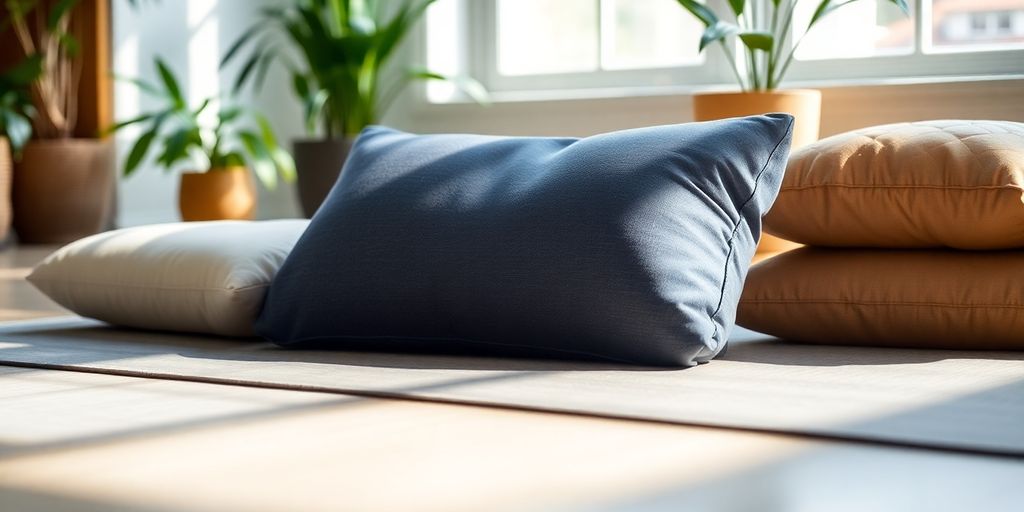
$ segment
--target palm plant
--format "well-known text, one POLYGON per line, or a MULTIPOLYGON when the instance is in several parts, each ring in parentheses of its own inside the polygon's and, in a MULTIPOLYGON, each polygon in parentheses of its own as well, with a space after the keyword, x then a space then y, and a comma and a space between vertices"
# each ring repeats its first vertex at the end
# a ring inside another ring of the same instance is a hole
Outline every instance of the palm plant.
POLYGON ((131 175, 147 157, 155 141, 162 145, 157 154, 156 162, 168 170, 181 161, 191 161, 197 152, 205 158, 205 170, 212 171, 248 165, 267 188, 275 188, 279 174, 286 181, 294 180, 295 168, 291 156, 280 147, 266 118, 259 114, 236 107, 221 108, 216 115, 216 122, 209 127, 200 121, 205 111, 218 102, 212 98, 205 99, 196 107, 191 107, 183 95, 175 75, 161 59, 154 61, 161 80, 159 86, 137 79, 126 79, 148 94, 163 101, 162 108, 116 124, 107 131, 112 132, 131 125, 144 124, 149 126, 135 142, 128 155, 124 170, 126 176, 131 175))
POLYGON ((380 0, 296 0, 293 6, 264 8, 261 18, 238 38, 223 57, 222 66, 228 64, 248 49, 235 84, 236 91, 251 82, 257 87, 263 82, 271 65, 277 60, 290 72, 295 93, 303 103, 307 130, 313 132, 319 124, 328 138, 356 135, 364 126, 378 121, 409 83, 418 79, 451 80, 477 101, 486 101, 486 95, 479 83, 467 78, 449 77, 422 69, 409 69, 397 75, 387 73, 386 68, 401 43, 434 0, 403 0, 399 3, 380 0), (286 42, 297 50, 303 61, 301 65, 294 62, 281 50, 286 42), (386 13, 384 8, 398 5, 386 13))
POLYGON ((3 0, 8 16, 2 23, 11 27, 23 54, 29 59, 40 55, 40 73, 32 84, 32 96, 38 112, 33 121, 36 135, 42 138, 65 138, 71 136, 76 123, 78 110, 77 91, 83 65, 76 57, 79 51, 79 44, 71 34, 73 19, 72 13, 79 0, 61 0, 50 2, 39 0, 3 0))
POLYGON ((32 121, 36 112, 32 104, 29 91, 32 84, 38 77, 41 71, 42 59, 37 54, 24 60, 9 70, 0 74, 0 137, 6 137, 10 142, 12 149, 17 153, 28 141, 32 133, 32 121))
MULTIPOLYGON (((729 13, 734 21, 725 21, 711 9, 697 0, 676 0, 705 26, 699 45, 702 52, 707 46, 717 43, 722 47, 739 84, 744 91, 773 90, 777 88, 792 62, 796 51, 803 39, 802 35, 791 45, 783 44, 793 26, 793 17, 798 0, 728 0, 729 13), (737 39, 742 43, 745 60, 743 72, 730 49, 737 39)), ((803 34, 808 32, 821 20, 836 10, 859 0, 816 0, 818 3, 803 34)), ((909 16, 909 8, 906 0, 886 0, 900 9, 909 16)))

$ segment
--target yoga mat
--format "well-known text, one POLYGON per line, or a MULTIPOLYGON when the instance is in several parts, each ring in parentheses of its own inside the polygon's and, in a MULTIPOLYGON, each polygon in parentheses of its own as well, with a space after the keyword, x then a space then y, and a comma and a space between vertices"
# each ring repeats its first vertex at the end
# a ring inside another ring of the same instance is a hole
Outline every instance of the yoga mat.
POLYGON ((915 350, 817 346, 792 344, 738 328, 724 357, 694 368, 670 369, 560 360, 525 359, 458 354, 284 350, 256 339, 232 339, 120 329, 75 316, 0 324, 0 364, 291 389, 346 393, 364 396, 408 398, 796 434, 888 444, 1024 457, 1024 353, 915 350))

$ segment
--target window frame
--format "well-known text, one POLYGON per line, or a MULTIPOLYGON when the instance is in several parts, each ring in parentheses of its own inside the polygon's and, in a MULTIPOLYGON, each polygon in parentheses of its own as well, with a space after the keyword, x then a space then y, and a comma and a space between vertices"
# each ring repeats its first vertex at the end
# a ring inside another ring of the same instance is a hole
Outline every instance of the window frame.
MULTIPOLYGON (((498 73, 498 29, 497 0, 458 0, 460 31, 468 45, 460 60, 462 69, 480 81, 494 94, 537 93, 580 90, 680 87, 695 90, 736 86, 735 79, 721 50, 712 48, 703 52, 704 60, 701 64, 666 67, 592 71, 513 76, 498 73)), ((1020 48, 995 50, 983 47, 943 48, 931 47, 931 21, 930 2, 912 0, 916 11, 914 45, 911 53, 821 60, 795 60, 782 83, 783 88, 791 85, 883 83, 1020 76, 1024 73, 1024 43, 1020 48)), ((707 0, 715 9, 725 8, 724 0, 707 0)), ((600 52, 601 41, 595 41, 600 52)), ((788 37, 785 44, 792 44, 788 37)))

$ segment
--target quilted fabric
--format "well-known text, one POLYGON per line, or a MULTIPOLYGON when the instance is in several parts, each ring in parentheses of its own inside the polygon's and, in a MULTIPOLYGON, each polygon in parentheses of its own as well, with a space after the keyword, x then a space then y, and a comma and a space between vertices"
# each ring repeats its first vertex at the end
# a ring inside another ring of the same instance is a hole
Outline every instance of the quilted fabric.
POLYGON ((739 306, 737 322, 745 327, 791 340, 817 344, 858 345, 918 348, 1024 350, 1024 298, 1020 284, 1024 279, 1024 251, 1000 251, 837 249, 807 247, 789 252, 767 260, 751 268, 739 306))
POLYGON ((518 353, 596 357, 640 364, 685 366, 707 361, 721 351, 734 324, 736 303, 760 232, 760 218, 774 199, 783 175, 793 118, 785 113, 721 121, 636 129, 584 138, 520 138, 471 135, 414 135, 371 126, 360 135, 338 182, 272 283, 256 332, 279 344, 290 346, 329 346, 414 347, 420 350, 468 345, 518 353))
POLYGON ((1024 248, 1024 124, 1005 121, 964 121, 946 120, 894 124, 873 127, 832 136, 793 152, 779 197, 765 219, 765 232, 808 245, 901 248, 947 247, 965 249, 1024 248))

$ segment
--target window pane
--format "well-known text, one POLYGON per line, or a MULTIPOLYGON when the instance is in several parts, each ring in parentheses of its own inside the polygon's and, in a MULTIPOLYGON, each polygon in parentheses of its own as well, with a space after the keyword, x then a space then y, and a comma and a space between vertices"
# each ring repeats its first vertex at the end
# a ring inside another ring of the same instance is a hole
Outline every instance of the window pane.
MULTIPOLYGON (((913 9, 909 17, 889 1, 883 0, 856 1, 845 5, 818 21, 804 38, 796 52, 796 58, 803 60, 866 57, 884 55, 905 54, 913 52, 915 28, 913 9)), ((819 2, 798 2, 794 19, 794 37, 799 38, 806 28, 819 2)))
MULTIPOLYGON (((460 55, 459 49, 463 42, 460 38, 458 4, 455 0, 437 0, 428 9, 426 13, 427 35, 427 49, 426 53, 427 67, 432 71, 448 75, 455 75, 461 72, 459 59, 460 55)), ((435 102, 441 102, 450 101, 456 97, 456 88, 450 81, 429 80, 426 85, 428 100, 435 102)))
POLYGON ((498 30, 498 71, 504 75, 521 75, 589 71, 595 71, 598 66, 598 0, 497 0, 498 30))
POLYGON ((699 63, 703 60, 697 47, 703 28, 699 21, 685 11, 676 0, 602 0, 602 66, 607 69, 618 69, 652 67, 664 67, 699 63))
POLYGON ((931 36, 931 49, 942 51, 971 50, 992 50, 1020 48, 1024 47, 1024 0, 926 0, 931 6, 932 31, 931 36))

